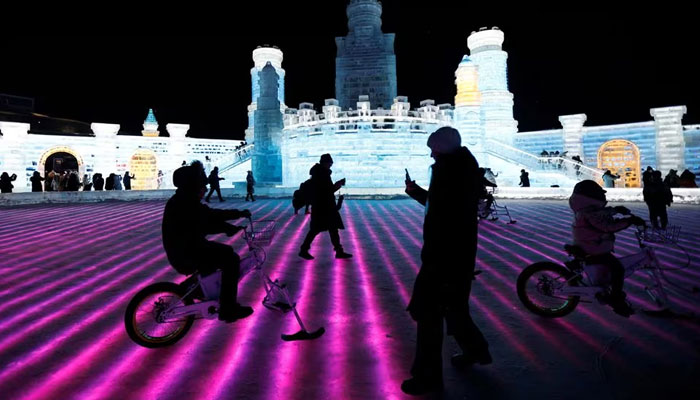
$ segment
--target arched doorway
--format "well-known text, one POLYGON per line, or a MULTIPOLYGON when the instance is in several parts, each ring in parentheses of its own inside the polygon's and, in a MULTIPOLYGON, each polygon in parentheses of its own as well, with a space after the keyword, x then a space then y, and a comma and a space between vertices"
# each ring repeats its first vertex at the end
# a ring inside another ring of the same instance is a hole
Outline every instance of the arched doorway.
POLYGON ((157 158, 154 152, 150 150, 139 150, 131 156, 129 167, 130 174, 135 176, 135 178, 131 184, 133 190, 153 190, 158 188, 158 177, 157 158))
MULTIPOLYGON (((45 178, 47 178, 50 172, 60 173, 70 171, 76 171, 80 180, 85 172, 85 165, 81 156, 71 148, 66 146, 58 146, 50 149, 43 153, 39 160, 37 167, 37 171, 45 178)), ((45 190, 50 190, 47 182, 45 182, 45 190)))
POLYGON ((640 166, 640 156, 638 147, 633 143, 629 141, 620 139, 605 142, 598 150, 598 168, 604 170, 608 169, 614 174, 618 175, 622 178, 616 183, 616 187, 641 187, 641 182, 640 177, 641 173, 640 166))

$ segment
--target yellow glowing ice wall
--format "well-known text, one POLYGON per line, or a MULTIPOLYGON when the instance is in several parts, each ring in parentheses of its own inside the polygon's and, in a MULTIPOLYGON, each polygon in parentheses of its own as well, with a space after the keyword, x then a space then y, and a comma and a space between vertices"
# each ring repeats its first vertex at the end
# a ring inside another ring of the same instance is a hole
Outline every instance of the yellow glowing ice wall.
POLYGON ((464 56, 455 73, 455 83, 457 87, 457 93, 455 97, 454 125, 459 131, 465 145, 469 146, 470 149, 478 159, 482 151, 483 133, 481 118, 481 94, 479 90, 478 83, 479 76, 478 67, 468 56, 464 56))
POLYGON ((139 150, 131 156, 129 171, 135 178, 132 182, 132 190, 152 190, 158 188, 157 179, 158 175, 157 160, 155 153, 150 150, 139 150))
POLYGON ((478 88, 478 70, 476 65, 465 55, 463 59, 455 73, 456 77, 457 94, 455 97, 455 107, 466 106, 477 106, 481 104, 481 95, 478 88))

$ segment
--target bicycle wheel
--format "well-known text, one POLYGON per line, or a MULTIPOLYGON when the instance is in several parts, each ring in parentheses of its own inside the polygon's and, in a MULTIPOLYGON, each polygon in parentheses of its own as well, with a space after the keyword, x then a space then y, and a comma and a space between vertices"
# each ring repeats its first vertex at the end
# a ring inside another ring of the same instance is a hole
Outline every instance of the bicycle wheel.
POLYGON ((193 303, 189 296, 185 300, 183 291, 178 284, 168 282, 160 282, 148 286, 136 294, 127 306, 125 314, 125 325, 127 333, 133 341, 142 346, 150 348, 164 347, 175 343, 185 335, 193 324, 194 316, 189 316, 172 320, 164 320, 162 313, 174 304, 189 305, 193 303))
POLYGON ((517 282, 517 294, 524 306, 529 310, 538 315, 551 318, 562 317, 572 312, 580 301, 578 296, 557 296, 557 290, 564 285, 576 285, 571 282, 566 282, 575 275, 563 266, 549 262, 539 262, 526 267, 519 276, 517 282))

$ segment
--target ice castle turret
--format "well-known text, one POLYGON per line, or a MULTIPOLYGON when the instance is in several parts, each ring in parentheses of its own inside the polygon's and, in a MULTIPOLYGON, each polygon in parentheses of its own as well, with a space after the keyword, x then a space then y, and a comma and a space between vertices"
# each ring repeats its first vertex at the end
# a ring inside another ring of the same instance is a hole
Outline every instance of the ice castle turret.
POLYGON ((143 136, 151 137, 155 137, 159 136, 158 126, 159 125, 155 117, 152 109, 149 109, 146 119, 143 124, 144 129, 142 131, 143 136))
POLYGON ((382 4, 375 0, 351 0, 347 8, 349 34, 345 37, 336 37, 337 48, 335 93, 341 108, 346 109, 355 107, 358 98, 362 95, 367 95, 371 104, 386 109, 390 108, 397 93, 396 60, 394 52, 394 34, 384 34, 381 29, 382 4))
POLYGON ((278 76, 278 90, 277 97, 279 101, 281 110, 284 114, 285 104, 285 78, 286 72, 282 67, 283 53, 280 49, 274 46, 266 46, 257 47, 251 54, 255 65, 251 69, 251 103, 248 107, 248 113, 249 123, 246 132, 246 140, 250 143, 254 143, 254 114, 257 107, 257 102, 260 95, 259 74, 268 62, 273 66, 278 76))
POLYGON ((282 184, 282 167, 281 144, 283 125, 283 116, 280 108, 279 91, 279 76, 271 62, 267 62, 265 66, 259 73, 258 81, 259 87, 259 95, 257 99, 257 106, 254 112, 254 140, 255 146, 252 161, 252 170, 257 181, 261 183, 276 184, 282 184))
POLYGON ((517 122, 513 117, 513 94, 508 91, 507 76, 507 53, 501 49, 504 39, 504 33, 496 27, 489 29, 483 28, 478 32, 473 32, 468 38, 468 46, 470 50, 470 58, 478 67, 478 86, 481 93, 481 117, 485 138, 498 140, 508 144, 513 143, 513 136, 517 131, 517 122))
POLYGON ((454 124, 461 134, 464 144, 468 146, 472 153, 482 153, 483 132, 481 124, 481 96, 478 85, 478 67, 468 56, 464 56, 455 73, 456 78, 455 83, 457 87, 457 93, 455 97, 454 124))

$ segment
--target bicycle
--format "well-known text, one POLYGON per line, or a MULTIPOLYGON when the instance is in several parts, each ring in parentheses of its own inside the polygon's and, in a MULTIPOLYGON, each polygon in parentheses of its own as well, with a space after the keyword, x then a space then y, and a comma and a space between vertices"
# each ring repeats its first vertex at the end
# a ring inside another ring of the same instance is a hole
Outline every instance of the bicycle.
MULTIPOLYGON (((124 318, 126 330, 130 338, 139 345, 150 348, 164 347, 175 343, 185 336, 196 319, 218 319, 221 270, 204 277, 197 271, 179 284, 170 282, 160 282, 149 285, 137 293, 128 304, 124 318)), ((249 219, 250 225, 245 227, 243 236, 250 252, 241 260, 239 282, 252 271, 258 271, 266 293, 262 303, 266 308, 284 313, 292 310, 302 330, 293 334, 281 334, 284 341, 317 339, 326 331, 323 327, 311 332, 307 331, 296 309, 296 303, 291 301, 286 285, 270 278, 261 268, 267 256, 262 246, 270 244, 275 234, 275 221, 267 220, 255 221, 249 219), (256 230, 254 226, 263 227, 256 230)))
MULTIPOLYGON (((564 266, 551 262, 538 262, 530 265, 521 272, 517 280, 517 293, 520 300, 529 311, 541 316, 553 318, 563 317, 574 311, 579 302, 591 303, 596 300, 604 305, 610 290, 610 274, 606 265, 586 265, 585 260, 587 256, 579 246, 566 244, 564 248, 569 257, 564 266)), ((640 251, 633 254, 618 258, 625 269, 625 278, 643 269, 651 278, 653 284, 644 288, 659 309, 657 310, 644 310, 651 314, 662 314, 670 312, 668 308, 668 298, 662 280, 670 283, 666 277, 653 248, 646 244, 653 243, 668 245, 677 244, 680 227, 670 227, 666 231, 649 230, 644 226, 638 226, 635 232, 640 251)))

